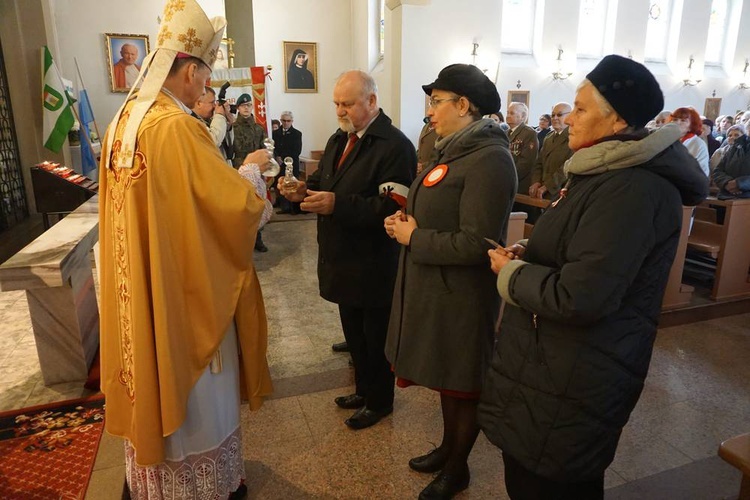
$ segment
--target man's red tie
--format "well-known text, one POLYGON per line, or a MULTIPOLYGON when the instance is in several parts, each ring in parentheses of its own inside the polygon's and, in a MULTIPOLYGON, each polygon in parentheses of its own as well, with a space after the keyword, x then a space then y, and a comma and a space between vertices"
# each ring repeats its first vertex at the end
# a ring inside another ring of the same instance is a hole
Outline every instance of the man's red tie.
POLYGON ((356 133, 350 133, 348 137, 348 141, 346 145, 345 149, 342 154, 337 165, 337 169, 342 165, 346 158, 354 147, 355 144, 359 138, 356 133))

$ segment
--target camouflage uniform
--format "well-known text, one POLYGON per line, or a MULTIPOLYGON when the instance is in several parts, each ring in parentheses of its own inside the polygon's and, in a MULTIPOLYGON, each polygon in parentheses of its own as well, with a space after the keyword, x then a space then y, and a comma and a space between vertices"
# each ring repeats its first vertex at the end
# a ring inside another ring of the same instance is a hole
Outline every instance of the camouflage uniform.
POLYGON ((233 126, 234 134, 234 141, 233 145, 234 157, 232 161, 235 168, 238 168, 243 162, 246 155, 264 147, 263 141, 266 137, 266 132, 261 126, 257 124, 252 116, 246 118, 239 114, 233 126))

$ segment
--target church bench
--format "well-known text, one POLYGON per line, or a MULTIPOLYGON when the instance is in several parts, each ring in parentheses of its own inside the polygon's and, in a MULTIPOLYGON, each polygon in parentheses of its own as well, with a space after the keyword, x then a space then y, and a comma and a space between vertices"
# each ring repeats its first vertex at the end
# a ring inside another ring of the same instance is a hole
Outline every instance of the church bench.
POLYGON ((721 248, 722 230, 722 225, 715 223, 695 218, 688 240, 688 246, 692 249, 704 253, 710 254, 713 258, 717 258, 721 248))
POLYGON ((692 286, 682 283, 682 278, 689 235, 691 218, 693 211, 693 207, 687 207, 683 206, 682 225, 676 253, 670 272, 662 303, 662 310, 669 310, 689 304, 694 290, 692 286))
POLYGON ((721 443, 718 453, 721 458, 742 472, 743 475, 740 487, 739 500, 750 500, 750 434, 743 434, 729 439, 721 443))
MULTIPOLYGON (((725 208, 724 222, 721 226, 721 235, 718 242, 717 268, 711 298, 715 300, 721 300, 733 298, 750 297, 750 282, 748 274, 750 267, 750 214, 750 199, 719 200, 715 198, 709 198, 700 204, 707 207, 720 206, 725 208)), ((713 226, 712 231, 717 230, 713 226)))
POLYGON ((71 381, 85 380, 99 344, 99 315, 91 265, 91 252, 98 241, 98 196, 94 196, 9 259, 0 265, 0 291, 25 290, 42 374, 46 386, 71 381))

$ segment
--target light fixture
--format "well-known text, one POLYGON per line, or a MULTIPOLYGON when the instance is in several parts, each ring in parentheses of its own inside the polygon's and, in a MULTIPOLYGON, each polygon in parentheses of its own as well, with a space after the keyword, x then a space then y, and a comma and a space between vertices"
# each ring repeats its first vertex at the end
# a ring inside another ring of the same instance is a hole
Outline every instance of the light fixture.
POLYGON ((572 75, 572 72, 563 72, 563 63, 562 59, 563 49, 560 47, 558 47, 557 66, 556 71, 553 72, 552 75, 553 80, 559 80, 561 81, 566 79, 572 75))
POLYGON ((694 58, 691 54, 689 61, 687 78, 683 80, 683 81, 684 86, 694 86, 701 82, 703 80, 698 79, 698 80, 693 79, 692 76, 692 66, 694 62, 694 58))
POLYGON ((478 55, 478 51, 479 43, 475 41, 471 43, 473 46, 471 54, 472 58, 472 65, 476 66, 476 59, 478 55))
POLYGON ((742 79, 740 83, 739 84, 739 88, 742 89, 746 89, 750 88, 750 85, 748 85, 747 80, 747 73, 748 67, 750 63, 747 58, 742 72, 742 79))

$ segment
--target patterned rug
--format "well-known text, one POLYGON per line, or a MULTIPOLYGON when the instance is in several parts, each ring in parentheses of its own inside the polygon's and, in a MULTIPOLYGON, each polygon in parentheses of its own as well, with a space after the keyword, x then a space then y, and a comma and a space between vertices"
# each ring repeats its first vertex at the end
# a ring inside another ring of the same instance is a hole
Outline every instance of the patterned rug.
POLYGON ((0 499, 84 499, 97 453, 104 425, 104 399, 103 394, 83 399, 64 401, 36 407, 0 413, 0 499))

